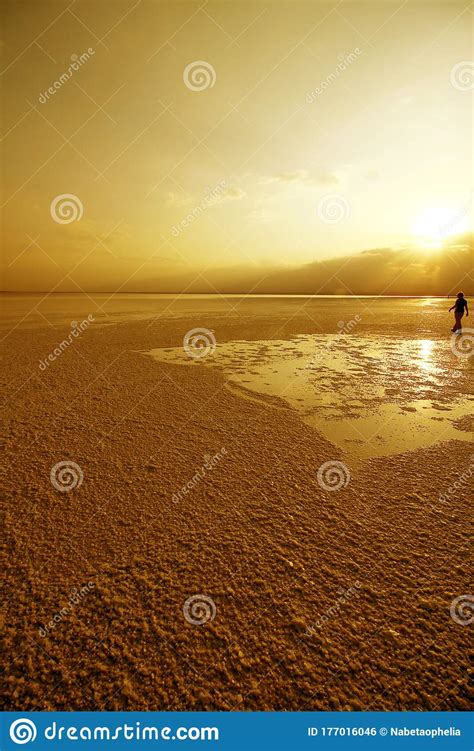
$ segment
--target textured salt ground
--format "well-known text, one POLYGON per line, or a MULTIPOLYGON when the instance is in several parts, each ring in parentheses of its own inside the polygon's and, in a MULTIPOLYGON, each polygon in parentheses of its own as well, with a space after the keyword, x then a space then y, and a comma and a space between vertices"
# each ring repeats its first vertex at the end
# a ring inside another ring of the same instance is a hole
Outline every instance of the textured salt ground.
MULTIPOLYGON (((4 360, 8 393, 5 478, 6 514, 5 572, 7 601, 4 630, 6 651, 5 708, 36 709, 468 709, 468 627, 456 623, 448 614, 452 599, 470 590, 468 538, 468 486, 443 505, 437 499, 470 464, 472 448, 465 442, 451 442, 420 451, 372 460, 353 470, 350 484, 338 493, 323 492, 314 473, 322 461, 347 459, 290 410, 277 410, 230 393, 219 371, 159 364, 135 351, 176 345, 176 321, 162 321, 148 329, 142 322, 91 328, 42 374, 37 364, 63 337, 66 329, 43 328, 16 330, 6 340, 4 360), (84 483, 71 493, 58 493, 48 480, 51 466, 66 458, 77 462, 84 471, 84 483), (201 627, 186 623, 182 608, 186 598, 198 592, 213 598, 217 609, 214 620, 201 627), (90 582, 95 588, 43 639, 37 631, 67 603, 71 589, 90 582), (178 504, 171 497, 203 466, 204 457, 224 448, 227 454, 178 504), (356 581, 361 586, 319 630, 315 624, 356 581)), ((206 324, 229 338, 242 337, 265 338, 276 321, 269 316, 263 321, 206 319, 206 324)), ((309 331, 312 322, 300 316, 288 325, 285 335, 309 331)), ((460 390, 466 389, 465 371, 457 362, 460 390)), ((184 333, 196 323, 183 317, 179 324, 184 333)))

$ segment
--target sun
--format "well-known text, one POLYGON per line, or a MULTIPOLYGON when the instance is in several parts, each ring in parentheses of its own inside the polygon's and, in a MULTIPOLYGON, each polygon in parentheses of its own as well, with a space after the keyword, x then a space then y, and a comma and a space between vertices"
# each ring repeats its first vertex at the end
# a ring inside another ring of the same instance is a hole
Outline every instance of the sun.
POLYGON ((467 212, 458 208, 446 207, 431 207, 424 210, 417 218, 412 227, 412 233, 420 244, 425 248, 441 248, 445 239, 454 234, 466 231, 468 227, 467 212))

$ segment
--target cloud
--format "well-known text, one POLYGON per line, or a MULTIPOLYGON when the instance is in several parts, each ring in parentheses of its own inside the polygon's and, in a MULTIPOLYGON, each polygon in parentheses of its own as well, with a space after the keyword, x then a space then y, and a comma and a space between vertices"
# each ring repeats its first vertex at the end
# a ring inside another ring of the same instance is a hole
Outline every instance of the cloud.
POLYGON ((246 192, 240 188, 236 186, 229 186, 228 188, 224 189, 222 193, 220 193, 212 203, 215 204, 220 204, 229 201, 241 200, 247 196, 246 192))
POLYGON ((472 279, 469 275, 473 267, 473 236, 469 234, 459 238, 438 251, 427 253, 415 246, 399 248, 385 247, 370 249, 350 255, 326 260, 318 260, 301 266, 256 268, 247 266, 208 269, 198 280, 195 268, 185 274, 173 273, 165 278, 141 280, 134 279, 134 287, 125 291, 175 292, 186 287, 188 293, 213 293, 218 289, 221 294, 244 294, 250 291, 256 294, 301 294, 314 295, 321 294, 446 296, 454 294, 462 287, 467 296, 474 294, 472 279))
POLYGON ((307 174, 308 174, 306 170, 298 170, 298 171, 267 176, 262 176, 259 181, 259 184, 266 185, 277 183, 289 183, 301 181, 305 181, 307 174))
MULTIPOLYGON (((391 247, 377 247, 336 258, 318 260, 298 266, 256 265, 225 266, 211 268, 194 264, 178 265, 175 258, 170 257, 167 250, 160 254, 151 254, 139 273, 130 273, 130 261, 118 254, 111 276, 109 257, 93 254, 95 274, 91 277, 86 261, 78 270, 83 275, 76 280, 89 292, 112 292, 120 288, 121 292, 179 293, 184 290, 189 294, 213 294, 217 290, 222 294, 268 294, 309 295, 336 294, 363 295, 440 296, 453 295, 462 288, 468 298, 474 295, 473 271, 474 265, 474 249, 473 234, 469 233, 452 239, 441 249, 427 252, 417 246, 391 247)), ((29 290, 45 289, 50 278, 49 261, 40 255, 35 276, 30 278, 29 290)), ((76 290, 72 281, 65 280, 56 291, 76 290)), ((15 289, 15 274, 13 272, 4 289, 15 289)), ((14 272, 22 262, 23 258, 10 270, 14 272)))
POLYGON ((300 170, 272 175, 262 176, 258 181, 260 185, 283 184, 300 184, 310 186, 337 186, 341 182, 339 176, 332 172, 311 173, 307 170, 301 168, 300 170))

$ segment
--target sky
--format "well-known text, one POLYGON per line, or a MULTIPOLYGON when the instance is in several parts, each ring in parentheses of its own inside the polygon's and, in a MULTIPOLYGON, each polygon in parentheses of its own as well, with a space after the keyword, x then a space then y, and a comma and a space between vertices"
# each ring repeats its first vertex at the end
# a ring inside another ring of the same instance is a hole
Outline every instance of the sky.
POLYGON ((445 294, 460 286, 474 290, 472 257, 473 1, 321 2, 163 2, 156 0, 63 1, 9 0, 2 3, 1 69, 2 125, 2 289, 7 291, 290 292, 381 294, 445 294))

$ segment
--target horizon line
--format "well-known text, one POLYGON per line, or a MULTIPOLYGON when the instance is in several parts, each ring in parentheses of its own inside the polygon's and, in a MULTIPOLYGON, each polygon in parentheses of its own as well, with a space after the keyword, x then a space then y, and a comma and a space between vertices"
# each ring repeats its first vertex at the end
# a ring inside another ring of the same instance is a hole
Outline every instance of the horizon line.
MULTIPOLYGON (((354 293, 348 294, 335 294, 329 293, 323 294, 291 293, 269 292, 271 293, 227 292, 153 292, 145 291, 123 292, 115 292, 111 290, 107 290, 95 291, 87 290, 79 292, 75 291, 55 291, 41 290, 37 291, 21 290, 0 290, 0 295, 100 295, 107 294, 112 296, 125 295, 156 295, 182 297, 197 297, 195 296, 216 297, 287 297, 326 298, 330 297, 341 298, 345 297, 352 298, 370 297, 411 299, 426 298, 441 299, 455 297, 458 293, 440 294, 418 294, 408 295, 396 294, 392 295, 380 294, 358 294, 354 293)), ((474 296, 474 293, 469 292, 464 295, 474 296)))

